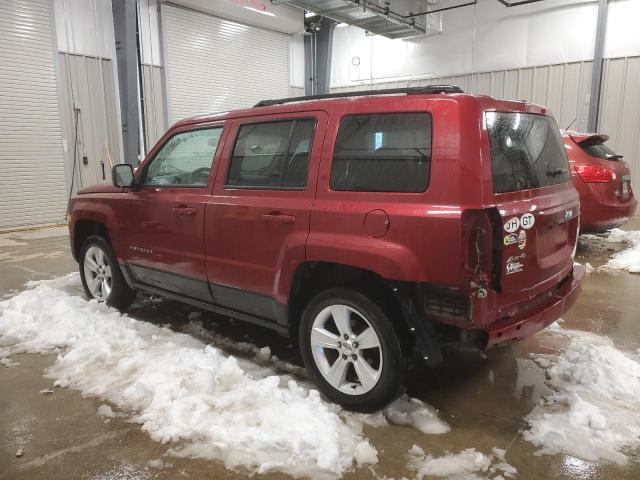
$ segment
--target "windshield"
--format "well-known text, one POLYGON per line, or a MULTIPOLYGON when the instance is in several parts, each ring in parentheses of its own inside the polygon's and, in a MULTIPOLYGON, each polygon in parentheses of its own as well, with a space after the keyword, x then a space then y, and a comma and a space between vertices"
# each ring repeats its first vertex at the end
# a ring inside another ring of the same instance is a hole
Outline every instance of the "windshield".
POLYGON ((569 167, 560 132, 553 118, 541 115, 507 112, 486 112, 486 122, 490 143, 494 193, 503 193, 550 186, 570 180, 569 167))

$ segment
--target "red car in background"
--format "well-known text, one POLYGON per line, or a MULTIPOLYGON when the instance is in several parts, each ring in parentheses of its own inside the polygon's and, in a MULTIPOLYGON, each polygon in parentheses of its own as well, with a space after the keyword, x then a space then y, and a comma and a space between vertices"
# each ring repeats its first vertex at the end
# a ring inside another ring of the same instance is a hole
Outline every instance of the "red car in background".
POLYGON ((609 138, 606 134, 580 133, 565 131, 562 135, 564 144, 570 165, 573 184, 580 196, 581 208, 581 232, 602 232, 622 225, 627 222, 634 213, 637 205, 631 186, 630 171, 627 163, 622 160, 623 156, 615 153, 604 144, 609 138))

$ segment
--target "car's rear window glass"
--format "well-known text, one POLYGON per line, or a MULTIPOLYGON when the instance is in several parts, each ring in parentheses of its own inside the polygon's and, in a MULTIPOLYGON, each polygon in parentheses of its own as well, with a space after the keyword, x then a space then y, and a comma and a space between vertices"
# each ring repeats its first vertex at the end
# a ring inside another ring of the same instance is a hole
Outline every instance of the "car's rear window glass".
POLYGON ((553 118, 541 115, 508 112, 486 112, 486 124, 490 142, 493 178, 493 188, 495 193, 503 193, 550 186, 570 180, 569 167, 560 132, 553 118))
POLYGON ((592 141, 588 140, 579 144, 589 155, 600 159, 611 160, 617 160, 621 158, 621 156, 617 154, 607 146, 603 144, 600 140, 596 140, 592 141))
POLYGON ((431 152, 431 116, 426 113, 387 113, 381 114, 355 115, 344 117, 340 124, 331 171, 330 186, 332 190, 351 191, 412 192, 424 192, 429 183, 431 152))

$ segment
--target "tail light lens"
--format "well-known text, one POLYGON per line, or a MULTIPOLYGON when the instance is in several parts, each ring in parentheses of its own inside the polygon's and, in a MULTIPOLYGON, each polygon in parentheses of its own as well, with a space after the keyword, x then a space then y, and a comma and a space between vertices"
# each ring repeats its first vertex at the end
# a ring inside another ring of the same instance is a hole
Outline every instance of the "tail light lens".
POLYGON ((615 180, 615 173, 611 170, 605 167, 597 165, 576 165, 575 170, 583 182, 588 183, 608 183, 615 180))
POLYGON ((479 284, 486 288, 491 278, 492 266, 493 234, 491 221, 486 211, 482 210, 465 210, 462 217, 463 241, 466 248, 465 261, 465 272, 468 279, 474 284, 479 284))

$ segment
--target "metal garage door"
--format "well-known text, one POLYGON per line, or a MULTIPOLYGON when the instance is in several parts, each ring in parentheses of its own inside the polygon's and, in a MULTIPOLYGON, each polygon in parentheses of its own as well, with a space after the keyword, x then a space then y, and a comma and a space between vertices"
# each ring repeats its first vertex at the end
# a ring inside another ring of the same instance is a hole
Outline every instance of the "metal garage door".
POLYGON ((60 120, 54 66, 53 40, 50 21, 49 0, 0 0, 0 108, 0 230, 13 227, 59 222, 64 219, 66 204, 66 192, 60 120))
POLYGON ((249 107, 261 99, 287 97, 289 89, 289 35, 241 24, 184 8, 163 5, 163 9, 169 97, 170 122, 191 116, 249 107))

